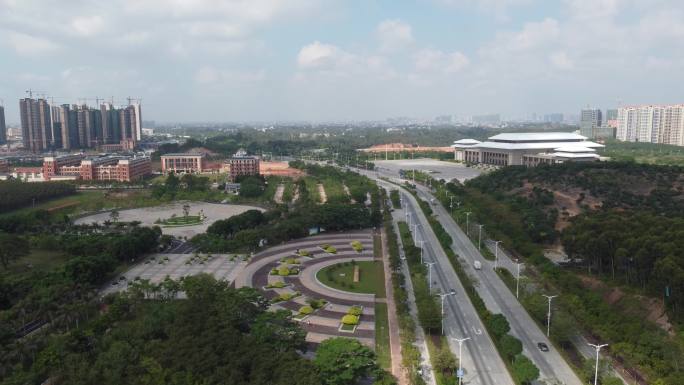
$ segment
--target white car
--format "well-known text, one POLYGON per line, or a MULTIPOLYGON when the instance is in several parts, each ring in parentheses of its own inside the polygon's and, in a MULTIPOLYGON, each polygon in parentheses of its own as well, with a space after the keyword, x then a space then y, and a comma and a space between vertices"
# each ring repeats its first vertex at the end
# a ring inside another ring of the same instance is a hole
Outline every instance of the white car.
POLYGON ((474 263, 474 267, 476 270, 480 270, 481 268, 481 262, 479 261, 475 261, 474 263))

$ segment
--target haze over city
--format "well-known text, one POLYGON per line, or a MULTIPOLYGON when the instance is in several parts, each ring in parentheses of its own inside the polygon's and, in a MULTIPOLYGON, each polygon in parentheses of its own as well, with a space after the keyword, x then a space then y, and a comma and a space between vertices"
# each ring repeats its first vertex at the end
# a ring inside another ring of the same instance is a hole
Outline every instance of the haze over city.
POLYGON ((681 99, 678 87, 684 80, 684 52, 682 48, 684 3, 673 0, 569 0, 559 1, 525 0, 422 0, 416 1, 256 0, 223 2, 207 1, 146 1, 118 0, 105 2, 0 0, 0 70, 0 98, 4 99, 8 123, 19 123, 18 100, 28 88, 54 98, 56 103, 75 103, 80 99, 141 97, 145 106, 145 118, 160 121, 353 120, 380 119, 396 116, 431 117, 444 114, 462 116, 495 113, 511 118, 522 118, 531 113, 576 113, 582 107, 616 108, 618 104, 675 103, 681 99))

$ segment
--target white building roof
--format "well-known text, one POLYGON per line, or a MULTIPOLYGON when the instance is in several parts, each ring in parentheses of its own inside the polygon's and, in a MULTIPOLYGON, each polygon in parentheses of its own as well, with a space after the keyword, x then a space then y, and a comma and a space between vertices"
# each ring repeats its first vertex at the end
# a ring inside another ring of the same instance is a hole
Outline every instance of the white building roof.
MULTIPOLYGON (((518 143, 495 142, 487 141, 472 147, 482 149, 490 148, 488 149, 511 150, 532 150, 536 149, 541 150, 549 150, 568 146, 568 142, 540 142, 518 143)), ((583 141, 581 142, 575 142, 584 147, 593 148, 603 148, 604 145, 588 141, 583 141)))
POLYGON ((596 151, 595 149, 587 147, 583 145, 569 145, 565 146, 554 149, 555 152, 576 153, 595 153, 596 151))
POLYGON ((593 153, 580 153, 560 152, 555 152, 551 154, 555 157, 568 158, 593 158, 598 159, 601 157, 597 154, 593 153))
POLYGON ((460 140, 454 141, 454 144, 470 145, 482 143, 480 141, 472 139, 462 139, 460 140))
POLYGON ((488 141, 504 141, 527 142, 531 141, 536 142, 542 141, 549 142, 557 141, 578 140, 586 140, 587 137, 574 133, 560 132, 537 132, 533 133, 502 133, 489 138, 488 141))

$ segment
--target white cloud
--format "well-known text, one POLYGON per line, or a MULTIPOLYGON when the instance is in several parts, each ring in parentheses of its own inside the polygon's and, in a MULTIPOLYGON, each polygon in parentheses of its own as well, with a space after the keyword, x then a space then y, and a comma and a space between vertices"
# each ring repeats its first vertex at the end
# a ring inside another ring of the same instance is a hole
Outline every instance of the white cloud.
POLYGON ((414 55, 414 63, 417 71, 429 72, 454 73, 459 72, 468 66, 470 62, 467 56, 460 52, 454 52, 448 53, 438 50, 429 48, 427 49, 422 49, 414 55))
POLYGON ((57 51, 60 47, 59 45, 45 38, 37 37, 18 32, 11 31, 6 34, 7 43, 20 55, 29 56, 35 56, 49 54, 57 51))
POLYGON ((244 70, 220 69, 210 66, 205 66, 196 71, 194 79, 198 84, 207 85, 220 85, 240 83, 252 83, 264 81, 266 75, 264 70, 244 70))
POLYGON ((413 44, 414 40, 412 32, 412 26, 400 20, 396 19, 394 20, 386 20, 381 22, 376 29, 376 32, 381 46, 381 50, 387 52, 397 51, 405 48, 413 44))
POLYGON ((305 69, 328 69, 334 67, 340 59, 347 55, 346 53, 336 46, 316 41, 301 48, 297 57, 297 63, 300 68, 305 69))
POLYGON ((554 67, 563 70, 569 70, 574 68, 574 64, 572 60, 568 56, 566 52, 562 51, 552 53, 549 57, 549 60, 554 67))
POLYGON ((71 20, 70 25, 74 33, 81 36, 86 37, 94 36, 100 33, 104 27, 104 19, 100 16, 89 16, 77 17, 71 20))

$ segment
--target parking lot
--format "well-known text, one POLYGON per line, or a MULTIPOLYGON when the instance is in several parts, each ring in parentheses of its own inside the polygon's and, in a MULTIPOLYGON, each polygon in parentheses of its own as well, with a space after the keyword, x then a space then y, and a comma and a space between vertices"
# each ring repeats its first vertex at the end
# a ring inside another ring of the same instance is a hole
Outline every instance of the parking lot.
POLYGON ((399 178, 399 170, 409 170, 414 169, 430 173, 435 179, 444 179, 448 181, 456 179, 462 182, 478 176, 483 172, 479 169, 468 167, 462 164, 450 162, 440 161, 433 159, 422 159, 384 160, 379 160, 374 162, 376 167, 399 178))

